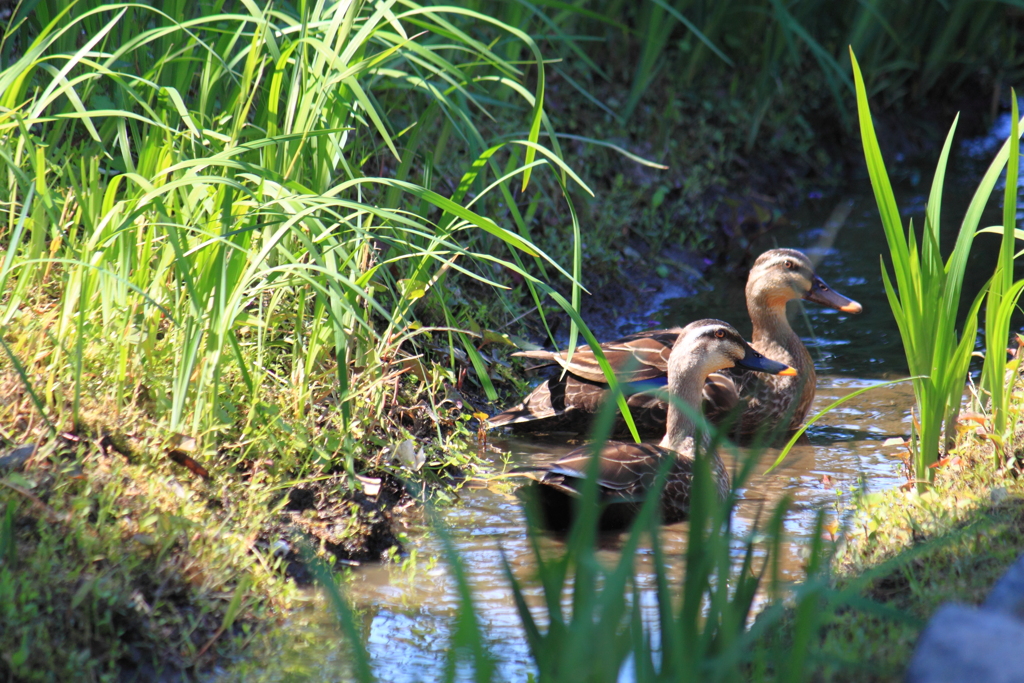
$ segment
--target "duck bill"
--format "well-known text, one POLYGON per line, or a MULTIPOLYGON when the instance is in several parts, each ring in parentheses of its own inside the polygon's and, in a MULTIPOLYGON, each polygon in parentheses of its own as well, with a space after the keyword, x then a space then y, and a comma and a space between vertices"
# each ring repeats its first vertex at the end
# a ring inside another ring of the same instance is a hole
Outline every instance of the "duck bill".
POLYGON ((796 369, 783 363, 769 359, 758 352, 748 345, 746 345, 746 355, 740 360, 735 363, 736 367, 748 370, 778 375, 789 376, 797 375, 796 369))
POLYGON ((838 292, 830 288, 821 278, 814 276, 812 280, 812 285, 810 290, 802 297, 807 300, 848 313, 857 314, 862 311, 862 306, 857 302, 844 296, 838 292))

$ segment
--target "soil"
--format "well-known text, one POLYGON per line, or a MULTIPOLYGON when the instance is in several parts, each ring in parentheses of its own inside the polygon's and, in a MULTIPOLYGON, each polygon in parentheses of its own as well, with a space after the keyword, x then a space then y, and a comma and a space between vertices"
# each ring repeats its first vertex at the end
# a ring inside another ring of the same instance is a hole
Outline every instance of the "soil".
POLYGON ((396 532, 400 516, 415 503, 399 479, 389 473, 377 470, 361 475, 362 491, 354 491, 348 487, 346 475, 335 475, 328 479, 301 485, 290 490, 283 509, 277 518, 277 523, 267 528, 256 543, 274 554, 284 553, 287 563, 287 574, 301 585, 311 585, 315 580, 307 565, 308 544, 313 543, 334 558, 336 565, 358 566, 363 563, 387 560, 392 554, 402 552, 402 546, 396 532))

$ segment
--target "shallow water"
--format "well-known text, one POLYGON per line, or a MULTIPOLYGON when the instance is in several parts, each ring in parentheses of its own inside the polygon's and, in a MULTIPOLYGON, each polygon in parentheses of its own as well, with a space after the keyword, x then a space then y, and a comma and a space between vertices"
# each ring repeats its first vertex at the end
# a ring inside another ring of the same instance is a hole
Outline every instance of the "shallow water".
MULTIPOLYGON (((767 477, 761 475, 778 452, 770 449, 763 454, 733 520, 742 537, 761 507, 771 507, 786 493, 794 500, 785 525, 792 540, 783 546, 779 564, 788 578, 802 577, 802 552, 813 526, 816 511, 824 506, 832 515, 843 515, 852 503, 853 487, 877 490, 901 484, 900 461, 882 442, 888 437, 907 435, 912 391, 907 383, 870 391, 840 406, 809 429, 807 442, 796 446, 781 466, 767 477)), ((396 566, 368 566, 357 569, 347 589, 363 613, 363 633, 378 679, 392 683, 441 680, 453 623, 459 608, 456 586, 442 560, 443 546, 437 534, 420 528, 410 538, 418 556, 414 569, 396 566)), ((439 511, 470 578, 480 621, 500 669, 496 680, 523 681, 533 669, 516 609, 503 574, 502 550, 519 579, 529 578, 533 560, 526 536, 524 516, 516 498, 504 492, 482 487, 463 488, 461 504, 439 511)), ((305 616, 294 623, 294 646, 274 656, 261 680, 291 681, 349 680, 347 659, 331 614, 322 601, 314 600, 305 616)), ((492 442, 495 467, 556 457, 571 447, 503 437, 492 442)), ((819 378, 815 411, 849 392, 879 381, 829 376, 819 378)), ((678 575, 686 545, 686 522, 663 527, 662 546, 669 561, 670 577, 678 575)), ((636 564, 643 600, 654 606, 652 558, 649 547, 641 547, 636 564)), ((561 542, 543 536, 543 548, 557 553, 561 542)), ((609 563, 618 559, 613 540, 602 554, 609 563)), ((528 588, 526 598, 539 605, 539 592, 528 588)))
MULTIPOLYGON (((812 414, 849 392, 907 374, 901 343, 880 281, 879 256, 886 248, 872 195, 862 194, 809 200, 789 217, 789 224, 760 238, 750 250, 755 254, 778 245, 803 249, 816 262, 819 274, 834 288, 864 305, 864 313, 856 317, 810 304, 791 310, 791 320, 815 359, 819 383, 812 414)), ((767 477, 762 474, 778 451, 766 450, 735 514, 738 530, 748 529, 761 508, 788 494, 794 501, 784 523, 790 536, 780 559, 787 576, 798 580, 802 574, 802 552, 812 531, 816 511, 823 508, 842 520, 848 513, 856 491, 865 492, 893 487, 905 481, 899 457, 882 443, 888 438, 908 436, 913 395, 909 382, 875 389, 847 402, 814 424, 782 465, 767 477)), ((438 536, 422 526, 410 532, 410 548, 419 558, 411 567, 374 566, 357 569, 348 590, 364 614, 364 634, 377 678, 392 683, 441 680, 453 622, 459 606, 455 585, 442 561, 443 548, 438 536)), ((532 560, 521 509, 515 497, 496 488, 468 487, 461 492, 461 503, 439 512, 472 583, 480 620, 500 669, 496 680, 521 681, 532 671, 529 654, 512 597, 503 576, 502 550, 519 577, 529 577, 532 560)), ((276 653, 263 672, 263 680, 345 680, 349 678, 341 638, 324 603, 314 600, 306 617, 285 628, 294 630, 294 645, 276 653)), ((647 327, 677 325, 702 317, 718 317, 733 323, 745 336, 751 331, 743 296, 744 279, 724 275, 710 278, 693 297, 662 302, 639 319, 619 321, 622 334, 647 327)), ((572 446, 503 437, 492 440, 490 453, 498 470, 513 464, 555 458, 572 446)), ((972 297, 991 272, 999 238, 990 235, 979 237, 969 269, 964 295, 972 297)), ((893 179, 907 212, 921 217, 927 186, 910 170, 893 179)), ((951 245, 973 186, 948 192, 944 198, 944 244, 951 245)), ((663 546, 671 563, 677 567, 685 549, 686 522, 664 527, 663 546)), ((642 549, 636 559, 641 584, 649 583, 650 550, 642 549)), ((559 540, 545 536, 546 549, 558 552, 559 540)), ((612 546, 603 552, 611 562, 618 555, 612 546)), ((978 177, 977 169, 966 169, 964 176, 978 177)), ((998 214, 982 225, 998 222, 998 214)))

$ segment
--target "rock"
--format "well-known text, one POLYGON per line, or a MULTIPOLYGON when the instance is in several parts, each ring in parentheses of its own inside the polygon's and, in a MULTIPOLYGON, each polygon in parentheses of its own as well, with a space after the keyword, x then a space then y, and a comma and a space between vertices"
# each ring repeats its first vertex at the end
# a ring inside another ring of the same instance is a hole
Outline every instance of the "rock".
POLYGON ((1017 619, 1024 621, 1024 555, 1022 555, 1007 571, 996 584, 983 604, 981 608, 1002 612, 1017 619))
POLYGON ((16 471, 22 470, 25 464, 35 452, 37 448, 35 444, 26 444, 13 449, 6 454, 0 457, 0 473, 7 470, 16 471))
POLYGON ((906 677, 907 683, 1024 683, 1024 669, 1020 660, 1022 644, 1024 640, 1024 623, 1000 611, 973 608, 956 604, 945 604, 935 613, 919 640, 906 677))

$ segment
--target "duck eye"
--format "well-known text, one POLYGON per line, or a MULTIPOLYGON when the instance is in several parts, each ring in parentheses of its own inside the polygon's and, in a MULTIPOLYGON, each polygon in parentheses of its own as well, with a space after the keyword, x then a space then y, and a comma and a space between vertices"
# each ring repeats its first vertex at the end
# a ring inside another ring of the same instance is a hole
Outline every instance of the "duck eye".
POLYGON ((795 263, 791 260, 787 259, 784 263, 785 268, 790 269, 794 269, 795 267, 795 263))
POLYGON ((715 336, 720 339, 724 338, 726 335, 725 336, 725 331, 721 329, 719 329, 715 331, 715 336))

